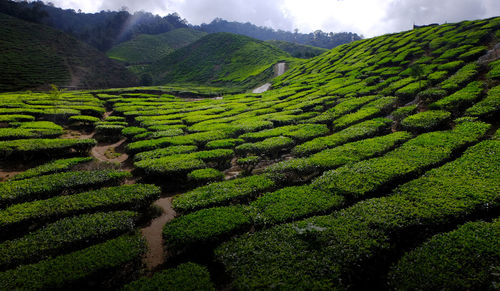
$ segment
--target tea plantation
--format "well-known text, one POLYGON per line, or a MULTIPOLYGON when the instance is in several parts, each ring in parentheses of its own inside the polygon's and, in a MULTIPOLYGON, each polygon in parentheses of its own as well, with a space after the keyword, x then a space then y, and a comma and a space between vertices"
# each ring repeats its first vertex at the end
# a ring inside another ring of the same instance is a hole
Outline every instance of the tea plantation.
POLYGON ((423 27, 346 44, 313 58, 290 63, 288 72, 274 79, 272 89, 263 93, 227 93, 215 98, 208 87, 189 92, 197 98, 183 98, 180 89, 153 87, 88 91, 16 92, 0 94, 0 234, 0 289, 216 290, 278 289, 283 290, 391 289, 404 290, 497 290, 500 286, 500 48, 500 18, 423 27), (156 238, 144 231, 152 221, 159 221, 174 210, 173 219, 165 219, 156 238), (151 261, 154 239, 161 240, 159 264, 151 261), (160 211, 161 200, 174 209, 160 211))

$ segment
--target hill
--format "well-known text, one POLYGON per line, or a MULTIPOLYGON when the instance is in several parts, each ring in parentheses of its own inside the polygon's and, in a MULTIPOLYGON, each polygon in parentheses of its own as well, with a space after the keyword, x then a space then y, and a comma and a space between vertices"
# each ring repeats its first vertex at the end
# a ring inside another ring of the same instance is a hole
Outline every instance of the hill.
POLYGON ((337 46, 355 41, 361 39, 361 37, 355 33, 349 32, 341 32, 337 33, 329 32, 324 32, 319 30, 309 33, 302 33, 279 30, 275 30, 269 27, 260 27, 250 23, 243 23, 225 20, 220 18, 216 18, 210 23, 206 24, 204 23, 196 27, 203 31, 210 33, 225 32, 243 35, 261 40, 276 40, 285 41, 329 49, 333 48, 337 46))
POLYGON ((285 58, 290 58, 289 54, 265 42, 250 38, 245 36, 227 33, 215 33, 208 35, 189 45, 174 52, 152 65, 149 70, 154 79, 154 84, 179 83, 236 84, 243 86, 251 86, 272 75, 273 71, 271 65, 285 58))
MULTIPOLYGON (((302 60, 275 81, 272 90, 256 94, 211 92, 200 86, 197 95, 182 98, 166 87, 143 87, 48 94, 19 92, 0 94, 0 179, 0 284, 0 290, 92 290, 96 289, 117 290, 157 289, 163 285, 175 290, 497 290, 498 282, 500 223, 500 17, 489 19, 423 27, 346 44, 309 60, 302 60)), ((217 41, 229 40, 226 47, 234 42, 234 38, 219 34, 217 41)))
POLYGON ((327 49, 306 45, 295 43, 285 41, 273 40, 268 40, 267 42, 290 54, 292 57, 308 59, 319 55, 327 51, 327 49))
POLYGON ((206 33, 192 29, 186 28, 180 28, 164 33, 155 35, 141 34, 128 41, 119 44, 110 49, 107 54, 110 58, 129 64, 151 63, 161 59, 175 50, 184 47, 206 35, 206 33))
POLYGON ((102 53, 64 33, 43 25, 26 22, 0 13, 0 50, 2 54, 0 61, 0 91, 12 91, 46 87, 50 84, 84 88, 122 87, 137 83, 136 77, 119 64, 112 61, 102 53))

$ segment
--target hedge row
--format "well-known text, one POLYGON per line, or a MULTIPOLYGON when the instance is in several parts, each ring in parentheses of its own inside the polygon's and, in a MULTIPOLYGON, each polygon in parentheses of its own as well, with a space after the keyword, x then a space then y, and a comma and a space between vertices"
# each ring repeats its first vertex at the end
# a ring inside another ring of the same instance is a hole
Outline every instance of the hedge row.
POLYGON ((481 122, 465 122, 456 126, 455 130, 428 133, 420 135, 381 157, 375 158, 344 166, 335 170, 326 172, 312 183, 313 187, 327 192, 341 195, 349 199, 359 199, 369 195, 384 185, 409 175, 419 174, 424 170, 448 159, 458 150, 471 143, 475 142, 485 135, 490 126, 481 122))
POLYGON ((189 145, 184 146, 180 145, 182 146, 170 146, 168 147, 155 150, 143 152, 139 153, 134 156, 134 160, 137 161, 149 159, 154 159, 173 155, 191 153, 196 151, 199 149, 195 146, 189 145))
POLYGON ((145 243, 140 235, 127 235, 71 253, 42 261, 36 264, 20 266, 14 269, 0 273, 0 289, 7 290, 21 289, 40 290, 83 288, 82 282, 88 282, 87 278, 93 278, 98 277, 104 273, 112 271, 116 271, 123 272, 122 268, 128 264, 139 262, 142 255, 146 251, 146 247, 145 243))
POLYGON ((0 140, 26 139, 33 138, 54 138, 59 136, 63 134, 63 130, 43 129, 39 129, 17 128, 0 128, 0 140))
POLYGON ((81 193, 71 195, 55 197, 47 199, 13 205, 0 211, 0 230, 15 229, 20 225, 24 225, 32 223, 38 223, 46 221, 51 221, 58 218, 89 212, 93 212, 106 210, 129 209, 143 209, 147 207, 154 201, 159 198, 161 192, 160 188, 153 185, 141 184, 134 184, 107 188, 81 193))
POLYGON ((297 146, 292 149, 292 154, 299 156, 306 156, 318 152, 322 150, 340 145, 344 143, 369 137, 373 136, 387 129, 392 122, 392 120, 384 118, 376 118, 349 127, 333 134, 329 136, 316 138, 297 146))
POLYGON ((14 176, 9 180, 20 180, 44 175, 66 171, 79 164, 88 162, 94 159, 90 157, 75 157, 77 158, 72 158, 56 160, 50 162, 27 170, 21 173, 14 176))
POLYGON ((139 217, 139 213, 128 211, 117 211, 82 215, 73 217, 65 218, 45 226, 41 229, 32 232, 20 238, 6 241, 0 243, 0 269, 5 269, 16 265, 36 262, 42 259, 59 254, 68 250, 84 246, 90 242, 94 242, 98 241, 133 230, 136 221, 139 217))
POLYGON ((319 136, 326 135, 329 131, 326 125, 316 124, 303 124, 299 125, 290 125, 256 132, 252 132, 244 134, 239 137, 247 141, 252 142, 260 141, 272 137, 283 136, 287 137, 292 138, 298 142, 302 142, 319 136))
POLYGON ((301 221, 283 225, 252 234, 247 234, 223 244, 215 250, 216 256, 223 263, 234 279, 233 284, 234 288, 267 288, 278 285, 286 289, 311 289, 354 288, 354 284, 372 279, 360 271, 369 269, 375 271, 381 268, 380 264, 370 269, 370 263, 375 264, 385 261, 383 255, 389 255, 391 249, 399 247, 397 237, 410 230, 416 239, 425 235, 427 230, 438 227, 465 217, 475 211, 482 209, 485 204, 495 208, 500 206, 498 198, 500 175, 494 169, 500 167, 500 143, 496 141, 485 141, 471 148, 460 158, 428 173, 422 177, 399 187, 392 196, 367 200, 327 216, 318 216, 301 221))
POLYGON ((156 273, 150 278, 145 277, 128 284, 124 286, 122 290, 127 291, 154 291, 167 289, 171 290, 188 291, 193 291, 197 290, 202 291, 210 291, 215 290, 214 285, 210 280, 210 274, 206 267, 192 263, 185 263, 173 268, 156 273))
POLYGON ((12 156, 26 155, 31 154, 41 154, 51 156, 60 156, 68 154, 73 150, 74 150, 80 153, 87 153, 92 147, 96 145, 96 141, 93 139, 79 139, 81 140, 73 139, 24 139, 22 140, 0 141, 0 157, 5 158, 12 156))
POLYGON ((11 115, 0 115, 0 123, 20 122, 27 121, 34 121, 35 119, 36 118, 30 115, 17 114, 13 114, 11 115))
POLYGON ((483 90, 484 86, 484 83, 480 81, 475 81, 470 83, 462 89, 452 94, 429 105, 430 108, 450 110, 456 110, 462 107, 472 104, 479 96, 483 90))
POLYGON ((401 125, 404 129, 418 132, 421 131, 428 131, 439 127, 445 124, 445 122, 450 120, 451 116, 450 112, 442 110, 428 110, 428 111, 416 113, 405 118, 401 121, 401 125))
POLYGON ((81 171, 58 173, 37 177, 16 181, 9 181, 0 183, 0 207, 19 202, 23 202, 46 198, 55 195, 77 191, 82 188, 97 188, 106 185, 118 184, 124 179, 131 176, 130 172, 110 170, 98 170, 96 171, 81 171))
POLYGON ((173 201, 173 206, 176 210, 184 212, 191 211, 202 208, 226 204, 234 200, 247 199, 251 197, 270 190, 276 185, 276 182, 272 179, 264 175, 256 175, 253 176, 237 179, 214 183, 193 190, 184 194, 175 197, 173 201))
POLYGON ((483 117, 491 117, 500 110, 500 85, 490 89, 486 98, 478 102, 471 107, 466 110, 466 115, 472 116, 483 117))
POLYGON ((451 232, 437 235, 416 249, 404 255, 398 263, 393 266, 389 276, 389 285, 395 289, 417 289, 436 290, 440 289, 467 290, 492 290, 496 288, 498 278, 495 274, 500 264, 500 253, 499 249, 500 235, 500 218, 490 222, 474 222, 468 223, 451 232))
POLYGON ((348 98, 342 99, 337 105, 330 109, 324 112, 319 115, 308 120, 308 122, 317 123, 328 123, 344 115, 357 109, 363 105, 374 100, 380 96, 363 96, 365 97, 353 98, 348 98))
POLYGON ((344 128, 358 122, 375 117, 387 112, 390 112, 397 100, 397 97, 382 97, 363 106, 357 111, 353 113, 347 114, 340 117, 333 122, 333 129, 338 130, 344 128))
POLYGON ((259 142, 251 143, 245 143, 240 145, 235 148, 235 151, 240 155, 250 154, 274 156, 285 150, 292 148, 295 143, 293 139, 283 136, 279 136, 275 137, 271 137, 259 142))

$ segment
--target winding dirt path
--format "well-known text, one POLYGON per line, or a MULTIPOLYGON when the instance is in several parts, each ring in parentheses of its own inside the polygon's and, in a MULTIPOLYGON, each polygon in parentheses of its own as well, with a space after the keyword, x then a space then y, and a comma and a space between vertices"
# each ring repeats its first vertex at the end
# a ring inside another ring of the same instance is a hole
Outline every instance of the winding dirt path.
MULTIPOLYGON (((281 63, 277 63, 274 68, 275 72, 275 78, 284 74, 286 70, 286 63, 282 62, 281 63)), ((272 84, 270 83, 266 83, 256 88, 251 92, 253 93, 262 93, 268 91, 271 87, 272 84)))
POLYGON ((148 269, 151 270, 160 265, 164 262, 166 253, 163 247, 163 238, 162 234, 163 226, 168 222, 174 218, 177 215, 172 206, 172 197, 164 197, 166 198, 161 198, 154 203, 154 205, 159 206, 163 211, 162 215, 152 220, 150 225, 140 230, 143 236, 144 236, 147 242, 148 246, 148 251, 145 256, 144 261, 148 269))
POLYGON ((106 162, 112 162, 121 163, 125 162, 128 158, 129 156, 125 153, 116 153, 121 155, 114 158, 110 158, 106 156, 106 152, 111 149, 115 149, 122 145, 126 140, 125 138, 113 144, 99 145, 94 146, 91 151, 92 156, 101 161, 106 162))

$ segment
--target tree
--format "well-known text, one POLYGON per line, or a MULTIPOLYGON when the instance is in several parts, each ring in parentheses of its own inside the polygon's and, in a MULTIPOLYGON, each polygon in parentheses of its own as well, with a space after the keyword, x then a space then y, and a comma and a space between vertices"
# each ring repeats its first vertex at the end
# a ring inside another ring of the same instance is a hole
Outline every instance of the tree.
POLYGON ((421 83, 424 72, 422 68, 423 67, 418 64, 414 64, 410 66, 410 76, 417 79, 419 82, 419 91, 421 88, 421 83))

